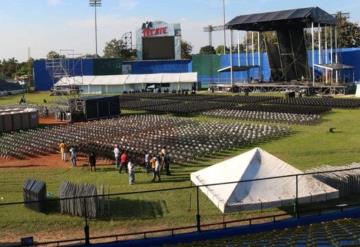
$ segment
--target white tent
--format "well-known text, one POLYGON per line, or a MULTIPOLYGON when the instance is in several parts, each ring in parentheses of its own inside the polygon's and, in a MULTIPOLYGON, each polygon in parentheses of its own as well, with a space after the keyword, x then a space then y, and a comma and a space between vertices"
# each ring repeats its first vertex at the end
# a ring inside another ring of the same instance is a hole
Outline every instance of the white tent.
MULTIPOLYGON (((296 177, 276 178, 253 181, 248 181, 250 180, 298 174, 302 174, 301 171, 272 155, 259 148, 254 149, 240 155, 191 174, 191 181, 200 188, 219 209, 224 213, 242 210, 253 210, 267 208, 284 206, 294 203, 296 196, 296 177), (220 185, 213 184, 228 183, 220 185)), ((323 183, 309 175, 298 176, 298 203, 305 203, 323 201, 330 199, 338 198, 339 194, 337 190, 323 183)))
POLYGON ((194 83, 198 83, 198 76, 197 72, 190 72, 186 73, 168 73, 146 74, 117 75, 84 76, 63 77, 53 86, 58 87, 78 86, 81 92, 90 94, 115 93, 121 93, 125 91, 140 90, 138 91, 145 90, 149 83, 152 85, 157 84, 164 88, 168 89, 169 91, 192 90, 194 83))
POLYGON ((147 74, 142 74, 120 75, 115 75, 93 76, 84 76, 64 77, 59 80, 54 86, 82 85, 120 85, 133 84, 156 83, 168 83, 172 84, 179 83, 194 83, 198 82, 198 76, 197 72, 189 72, 187 73, 169 73, 147 74))
POLYGON ((355 97, 356 97, 360 98, 360 84, 357 84, 356 93, 355 97))

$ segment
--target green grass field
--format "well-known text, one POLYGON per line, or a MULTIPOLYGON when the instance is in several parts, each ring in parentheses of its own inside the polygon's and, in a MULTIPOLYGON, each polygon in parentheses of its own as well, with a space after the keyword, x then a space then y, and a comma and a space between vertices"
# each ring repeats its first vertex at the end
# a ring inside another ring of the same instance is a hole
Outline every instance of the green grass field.
MULTIPOLYGON (((52 102, 52 101, 55 97, 52 96, 51 97, 49 92, 36 92, 32 93, 26 93, 25 96, 27 103, 32 104, 44 104, 44 99, 46 100, 48 104, 52 102)), ((22 96, 22 94, 18 94, 20 95, 12 95, 10 96, 0 97, 0 105, 12 105, 17 104, 19 103, 22 96)))
MULTIPOLYGON (((262 143, 258 143, 258 146, 300 169, 304 170, 326 164, 336 166, 360 161, 360 110, 342 110, 336 109, 324 115, 322 123, 314 126, 291 126, 292 134, 283 138, 262 143), (336 129, 336 133, 328 133, 331 127, 336 129)), ((189 164, 177 165, 173 166, 173 176, 167 177, 163 175, 163 183, 150 183, 151 175, 139 170, 136 176, 136 184, 132 186, 128 185, 128 177, 124 174, 119 174, 111 167, 105 167, 95 173, 91 173, 85 168, 52 169, 48 168, 25 168, 21 169, 9 168, 0 169, 0 203, 22 200, 22 185, 27 178, 36 178, 47 182, 47 189, 52 195, 56 196, 61 183, 66 180, 79 183, 90 183, 98 186, 104 185, 110 193, 190 186, 189 174, 202 168, 216 163, 252 148, 253 147, 244 147, 213 155, 189 164)), ((91 220, 90 224, 92 236, 104 233, 116 233, 116 231, 137 231, 141 229, 152 229, 176 226, 190 225, 195 223, 196 206, 195 201, 195 189, 156 193, 131 195, 113 199, 110 205, 112 212, 112 216, 98 220, 91 220)), ((57 205, 52 205, 46 214, 32 212, 22 206, 12 206, 0 207, 0 240, 5 236, 30 234, 34 232, 59 231, 82 231, 84 221, 80 218, 61 215, 57 211, 57 205)), ((201 194, 200 203, 200 209, 203 221, 221 221, 223 216, 219 212, 205 196, 201 194)), ((47 95, 42 93, 29 96, 28 99, 38 103, 47 95)), ((230 215, 225 217, 248 217, 250 213, 255 215, 259 212, 247 212, 230 215)), ((205 117, 197 117, 201 121, 206 121, 205 117)), ((8 101, 15 100, 10 97, 8 101)), ((0 99, 2 105, 4 99, 0 99)))

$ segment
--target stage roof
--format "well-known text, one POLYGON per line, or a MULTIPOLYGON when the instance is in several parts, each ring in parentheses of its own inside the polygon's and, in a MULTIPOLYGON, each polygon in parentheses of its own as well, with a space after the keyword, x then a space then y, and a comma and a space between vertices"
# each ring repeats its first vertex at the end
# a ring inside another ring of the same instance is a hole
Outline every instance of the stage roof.
POLYGON ((225 25, 229 29, 251 31, 270 31, 279 29, 286 28, 293 26, 299 27, 309 27, 313 21, 315 26, 319 24, 323 26, 327 25, 334 26, 336 25, 336 21, 335 17, 318 7, 312 7, 308 8, 304 8, 287 10, 273 12, 259 13, 254 14, 237 16, 225 25))

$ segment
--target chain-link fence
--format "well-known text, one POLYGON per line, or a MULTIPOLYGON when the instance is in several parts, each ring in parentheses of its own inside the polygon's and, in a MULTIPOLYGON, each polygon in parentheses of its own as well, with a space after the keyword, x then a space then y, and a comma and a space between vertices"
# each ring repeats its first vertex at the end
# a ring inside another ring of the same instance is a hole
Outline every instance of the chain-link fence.
MULTIPOLYGON (((193 185, 182 187, 135 191, 120 193, 111 193, 104 187, 98 187, 87 185, 77 185, 70 183, 64 183, 59 190, 59 196, 54 195, 43 200, 33 200, 24 194, 24 201, 0 203, 0 224, 2 231, 2 242, 9 244, 19 245, 21 236, 33 235, 34 245, 61 245, 79 243, 94 243, 175 235, 181 233, 185 233, 279 221, 279 220, 327 211, 342 210, 358 205, 358 193, 360 185, 360 166, 352 165, 341 169, 333 170, 320 170, 284 176, 231 181, 224 183, 193 185), (43 203, 45 210, 38 212, 28 205, 43 203), (11 225, 1 221, 11 215, 11 225)), ((31 186, 27 183, 27 191, 31 190, 31 186)))

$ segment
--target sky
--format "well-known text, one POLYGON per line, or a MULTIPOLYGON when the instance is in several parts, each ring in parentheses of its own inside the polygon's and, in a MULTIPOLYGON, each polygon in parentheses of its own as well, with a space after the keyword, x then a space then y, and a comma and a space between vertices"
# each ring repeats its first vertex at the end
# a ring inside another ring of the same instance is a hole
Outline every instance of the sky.
MULTIPOLYGON (((25 61, 29 55, 35 59, 44 58, 48 52, 52 50, 66 54, 72 53, 82 55, 95 53, 94 28, 94 9, 89 7, 89 0, 0 0, 1 5, 0 10, 0 59, 14 57, 20 61, 25 61)), ((114 38, 120 39, 123 34, 130 31, 135 35, 136 29, 140 28, 143 22, 159 20, 171 23, 181 23, 183 39, 193 44, 193 52, 197 53, 201 47, 208 44, 208 34, 203 31, 203 27, 210 25, 222 25, 222 0, 102 0, 102 7, 98 9, 98 43, 99 55, 101 55, 106 42, 114 38)), ((338 11, 349 12, 352 21, 360 22, 360 0, 240 0, 226 0, 226 22, 238 15, 295 8, 317 6, 333 14, 338 11)), ((223 43, 222 32, 216 32, 213 37, 215 46, 223 43)))

